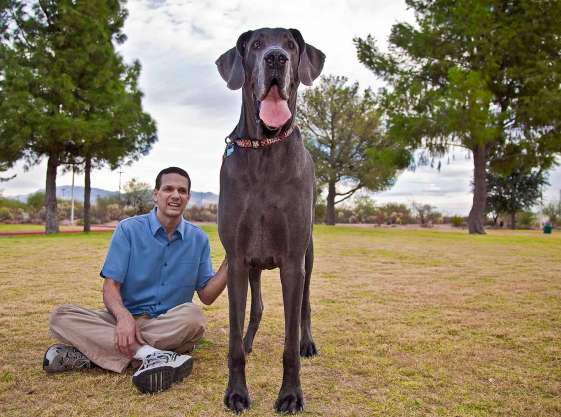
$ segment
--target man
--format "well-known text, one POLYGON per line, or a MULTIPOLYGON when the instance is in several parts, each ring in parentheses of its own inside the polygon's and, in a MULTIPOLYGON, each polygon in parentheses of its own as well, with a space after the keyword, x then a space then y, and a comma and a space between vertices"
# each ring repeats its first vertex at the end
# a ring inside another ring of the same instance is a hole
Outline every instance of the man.
POLYGON ((191 183, 188 174, 181 168, 172 167, 162 170, 157 177, 153 197, 156 207, 148 214, 136 216, 120 222, 113 235, 106 259, 100 274, 105 280, 103 286, 103 300, 107 310, 95 311, 72 305, 61 305, 54 310, 50 319, 50 334, 65 344, 52 345, 45 354, 43 367, 48 373, 73 369, 90 368, 97 364, 102 368, 121 373, 126 369, 133 359, 143 362, 131 379, 140 391, 151 393, 169 388, 172 383, 180 381, 191 372, 193 360, 189 354, 204 332, 205 322, 201 309, 191 302, 195 289, 203 304, 211 304, 223 291, 226 285, 227 261, 223 262, 215 275, 212 268, 208 238, 204 232, 184 219, 183 212, 189 201, 191 183))

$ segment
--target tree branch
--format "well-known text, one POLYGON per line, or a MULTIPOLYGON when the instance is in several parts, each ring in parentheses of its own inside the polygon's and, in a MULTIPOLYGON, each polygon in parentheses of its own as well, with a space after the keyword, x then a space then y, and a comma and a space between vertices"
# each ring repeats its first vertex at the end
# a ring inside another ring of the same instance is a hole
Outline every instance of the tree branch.
POLYGON ((359 189, 363 187, 363 184, 359 182, 359 183, 355 188, 348 191, 344 193, 337 193, 336 191, 335 195, 344 196, 351 194, 355 192, 359 189))
POLYGON ((27 46, 27 47, 31 49, 32 47, 25 35, 25 33, 15 13, 10 9, 10 13, 19 30, 19 34, 21 38, 27 46))
MULTIPOLYGON (((356 187, 353 191, 352 189, 352 193, 343 198, 339 200, 334 202, 335 205, 340 203, 351 197, 359 188, 362 188, 362 186, 361 186, 357 188, 356 187)), ((337 194, 336 192, 336 195, 340 195, 342 194, 337 194)))

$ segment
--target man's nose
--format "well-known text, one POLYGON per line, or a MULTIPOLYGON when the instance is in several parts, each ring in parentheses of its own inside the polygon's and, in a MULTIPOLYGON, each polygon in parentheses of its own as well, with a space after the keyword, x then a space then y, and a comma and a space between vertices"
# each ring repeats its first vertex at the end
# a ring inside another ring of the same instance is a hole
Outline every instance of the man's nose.
POLYGON ((284 68, 289 59, 288 55, 284 50, 275 48, 269 51, 265 54, 263 58, 267 67, 274 70, 280 70, 284 68))

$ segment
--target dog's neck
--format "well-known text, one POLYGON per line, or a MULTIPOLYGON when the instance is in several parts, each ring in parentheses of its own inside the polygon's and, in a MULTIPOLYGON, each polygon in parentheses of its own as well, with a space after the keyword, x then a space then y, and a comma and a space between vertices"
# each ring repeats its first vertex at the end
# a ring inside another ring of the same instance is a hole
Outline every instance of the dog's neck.
POLYGON ((240 118, 238 124, 229 136, 230 140, 241 139, 262 140, 275 137, 283 134, 294 127, 295 122, 296 104, 297 93, 295 88, 288 100, 288 106, 292 115, 290 119, 279 129, 275 131, 270 131, 264 127, 259 118, 258 111, 255 105, 252 91, 244 87, 242 91, 243 97, 240 118))

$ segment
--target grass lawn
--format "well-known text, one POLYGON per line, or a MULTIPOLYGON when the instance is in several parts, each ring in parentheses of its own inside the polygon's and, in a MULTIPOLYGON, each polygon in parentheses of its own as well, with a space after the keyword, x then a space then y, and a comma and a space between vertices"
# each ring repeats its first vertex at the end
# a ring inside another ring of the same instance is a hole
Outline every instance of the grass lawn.
MULTIPOLYGON (((0 233, 4 232, 37 231, 45 231, 45 225, 41 224, 4 224, 0 223, 0 233)), ((61 232, 73 230, 82 230, 83 226, 60 226, 61 232)))
MULTIPOLYGON (((484 236, 470 236, 463 232, 320 226, 314 229, 316 257, 312 284, 313 334, 321 355, 302 362, 301 378, 306 402, 304 416, 493 416, 561 416, 561 234, 546 235, 536 232, 492 232, 484 236)), ((52 342, 47 333, 49 311, 57 304, 74 303, 94 308, 102 307, 100 269, 110 238, 110 232, 87 235, 39 236, 0 239, 0 344, 0 416, 111 416, 126 417, 232 416, 222 408, 222 399, 227 380, 228 312, 226 293, 204 310, 210 322, 204 341, 195 352, 194 374, 169 390, 156 395, 140 395, 130 381, 131 371, 121 375, 99 370, 72 372, 48 376, 40 369, 44 351, 52 342)), ((278 271, 267 271, 263 278, 264 317, 247 365, 247 381, 253 403, 246 416, 270 416, 282 378, 283 316, 278 271)), ((214 262, 217 267, 223 256, 215 226, 204 226, 211 238, 214 262)))
POLYGON ((0 224, 0 232, 6 232, 25 231, 29 231, 44 230, 45 226, 44 225, 36 224, 0 224))

